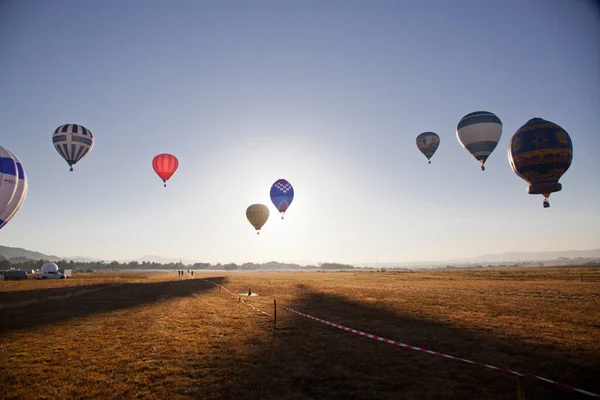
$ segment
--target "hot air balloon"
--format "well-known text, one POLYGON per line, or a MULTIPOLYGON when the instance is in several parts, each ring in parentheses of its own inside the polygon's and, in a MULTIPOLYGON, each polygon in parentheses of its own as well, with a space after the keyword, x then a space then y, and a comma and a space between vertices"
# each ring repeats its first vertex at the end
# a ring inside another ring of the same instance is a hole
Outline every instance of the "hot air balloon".
POLYGON ((456 132, 459 143, 477 159, 481 162, 481 171, 485 170, 484 164, 499 142, 502 132, 502 122, 495 114, 485 111, 477 111, 466 115, 459 121, 456 132))
POLYGON ((28 185, 25 172, 19 159, 12 153, 6 149, 0 147, 0 230, 12 218, 14 217, 21 207, 27 195, 28 185))
POLYGON ((154 170, 158 176, 162 179, 164 183, 164 187, 166 187, 166 181, 171 178, 178 168, 179 163, 177 158, 170 154, 164 153, 158 155, 153 158, 152 165, 154 170))
POLYGON ((570 167, 573 155, 573 150, 571 138, 563 128, 556 124, 540 118, 533 118, 516 131, 509 142, 508 155, 511 167, 516 174, 529 183, 528 194, 542 194, 545 198, 543 204, 544 208, 549 207, 548 198, 552 192, 556 192, 562 190, 562 185, 558 182, 560 178, 570 167))
POLYGON ((271 200, 281 215, 281 219, 284 219, 284 215, 286 211, 291 204, 293 200, 294 196, 294 190, 291 184, 287 180, 283 179, 278 179, 272 186, 270 192, 270 196, 271 200))
POLYGON ((91 131, 80 125, 72 124, 67 124, 58 127, 55 131, 52 138, 53 143, 56 149, 59 153, 67 162, 70 167, 70 171, 73 171, 73 166, 92 150, 95 140, 91 131))
POLYGON ((431 164, 430 160, 436 151, 439 146, 440 142, 440 138, 436 133, 432 132, 425 132, 418 135, 416 139, 416 143, 419 150, 426 156, 429 161, 428 163, 431 164))
POLYGON ((249 222, 253 225, 256 230, 258 235, 260 230, 265 223, 268 219, 269 215, 269 210, 267 206, 263 204, 252 204, 247 208, 246 212, 246 216, 249 222))

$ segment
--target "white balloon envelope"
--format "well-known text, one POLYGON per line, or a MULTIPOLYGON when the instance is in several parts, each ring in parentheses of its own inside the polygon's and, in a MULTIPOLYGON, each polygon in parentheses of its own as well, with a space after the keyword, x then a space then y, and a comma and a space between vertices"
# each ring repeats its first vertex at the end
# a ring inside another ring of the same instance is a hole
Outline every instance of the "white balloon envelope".
POLYGON ((458 123, 456 132, 459 143, 480 162, 482 171, 486 170, 484 166, 487 159, 496 147, 501 137, 502 131, 502 121, 494 114, 487 111, 477 111, 466 115, 458 123))
POLYGON ((8 150, 0 146, 0 229, 8 223, 16 214, 22 206, 27 195, 28 188, 28 184, 25 171, 18 157, 8 150))

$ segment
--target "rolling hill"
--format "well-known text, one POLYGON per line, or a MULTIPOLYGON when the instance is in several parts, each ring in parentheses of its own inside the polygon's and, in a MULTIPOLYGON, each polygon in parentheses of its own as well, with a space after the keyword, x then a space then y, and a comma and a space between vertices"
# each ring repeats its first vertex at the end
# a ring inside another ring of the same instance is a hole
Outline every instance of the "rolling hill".
POLYGON ((25 258, 33 260, 38 260, 43 259, 51 261, 59 261, 63 258, 52 255, 49 255, 38 252, 25 249, 21 248, 2 246, 0 246, 0 256, 6 259, 17 258, 25 258))

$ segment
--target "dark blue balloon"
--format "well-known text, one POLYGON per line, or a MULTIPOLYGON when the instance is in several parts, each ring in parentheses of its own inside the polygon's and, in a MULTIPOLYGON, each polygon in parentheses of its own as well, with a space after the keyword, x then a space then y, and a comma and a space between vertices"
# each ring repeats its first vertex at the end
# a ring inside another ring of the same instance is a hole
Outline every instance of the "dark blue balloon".
POLYGON ((277 209, 281 214, 283 220, 283 215, 291 204, 293 200, 294 196, 294 190, 291 184, 287 180, 283 179, 278 179, 272 186, 270 192, 270 196, 271 200, 277 209))
MULTIPOLYGON (((509 159, 511 167, 515 173, 529 183, 528 194, 541 194, 547 199, 551 193, 556 192, 562 189, 559 179, 570 167, 573 156, 573 148, 571 138, 563 128, 556 124, 540 118, 533 118, 515 132, 509 144, 509 159)), ((545 199, 544 206, 548 208, 549 204, 545 199)))

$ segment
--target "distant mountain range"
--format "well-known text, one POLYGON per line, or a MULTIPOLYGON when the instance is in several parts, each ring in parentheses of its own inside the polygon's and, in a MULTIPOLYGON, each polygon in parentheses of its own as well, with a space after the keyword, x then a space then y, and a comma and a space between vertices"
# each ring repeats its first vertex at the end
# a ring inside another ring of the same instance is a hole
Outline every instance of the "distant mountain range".
MULTIPOLYGON (((61 257, 42 253, 21 248, 2 246, 0 246, 0 259, 21 259, 40 260, 42 259, 51 261, 72 260, 75 262, 91 262, 100 261, 103 259, 97 258, 74 256, 67 256, 61 257)), ((161 263, 163 264, 180 262, 180 258, 155 256, 151 255, 147 255, 136 259, 118 260, 128 262, 132 261, 161 263)), ((192 264, 198 261, 182 259, 182 262, 186 264, 192 264)), ((112 261, 112 259, 106 259, 103 261, 112 261)))
POLYGON ((43 259, 51 261, 59 261, 63 258, 57 256, 49 255, 34 251, 27 250, 27 249, 11 247, 4 246, 0 246, 0 256, 6 259, 17 258, 24 258, 34 260, 38 260, 43 259))
POLYGON ((431 267, 436 267, 448 265, 456 265, 472 263, 473 264, 493 264, 542 261, 553 261, 561 258, 572 259, 582 258, 591 259, 596 259, 600 258, 600 249, 592 249, 590 250, 547 251, 545 252, 510 252, 495 254, 489 254, 457 259, 438 261, 398 262, 356 263, 355 266, 366 266, 383 268, 406 267, 410 268, 431 267))
POLYGON ((580 257, 587 258, 596 258, 600 257, 600 249, 593 249, 591 250, 552 251, 540 252, 511 252, 499 254, 491 254, 474 257, 466 260, 473 262, 503 262, 534 261, 540 261, 551 260, 564 257, 565 258, 576 258, 580 257))
MULTIPOLYGON (((356 266, 370 266, 387 267, 410 266, 438 266, 443 264, 470 263, 497 263, 554 260, 560 258, 600 258, 600 249, 593 249, 591 250, 551 251, 541 252, 510 252, 498 254, 490 254, 454 260, 429 262, 411 262, 359 263, 353 264, 356 266)), ((38 260, 43 259, 51 261, 72 260, 76 262, 87 262, 100 261, 100 259, 89 258, 85 257, 61 257, 42 253, 21 248, 0 246, 0 259, 23 259, 38 260)), ((136 259, 120 260, 116 260, 123 262, 135 261, 140 262, 151 262, 165 264, 182 262, 187 265, 197 263, 197 260, 182 259, 173 257, 165 257, 153 255, 147 255, 136 259)), ((310 262, 305 260, 307 265, 310 262)), ((104 261, 113 261, 107 259, 104 261)))

